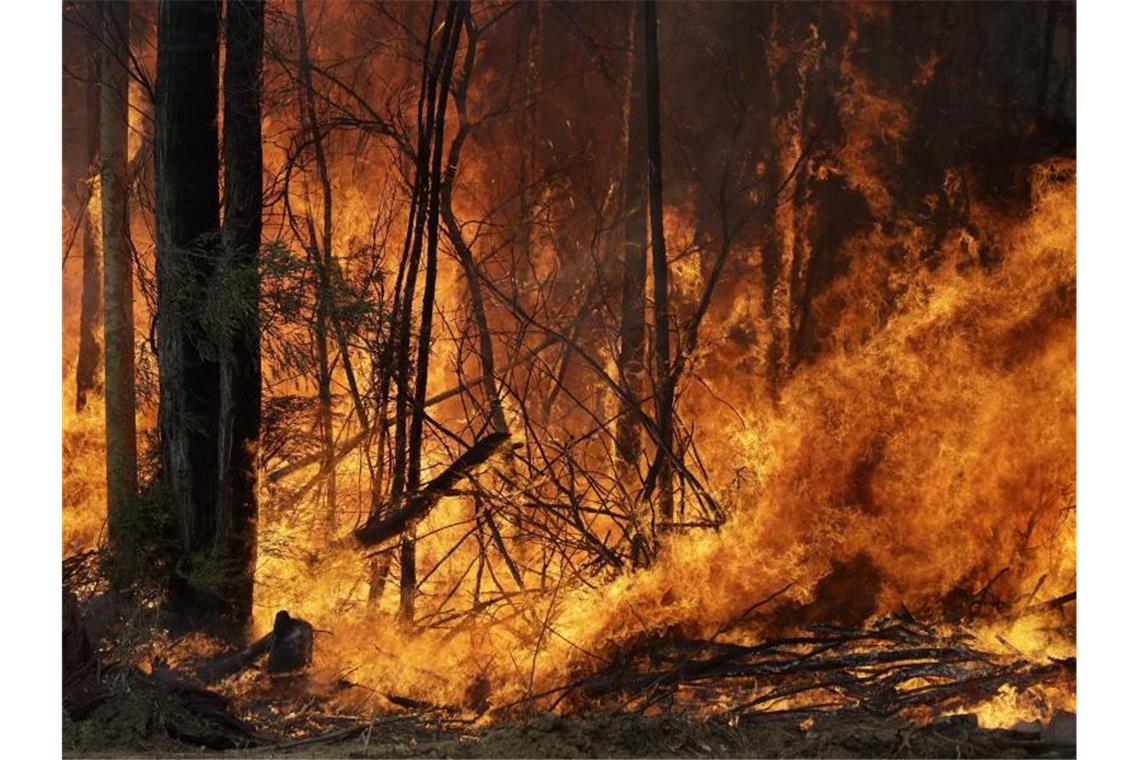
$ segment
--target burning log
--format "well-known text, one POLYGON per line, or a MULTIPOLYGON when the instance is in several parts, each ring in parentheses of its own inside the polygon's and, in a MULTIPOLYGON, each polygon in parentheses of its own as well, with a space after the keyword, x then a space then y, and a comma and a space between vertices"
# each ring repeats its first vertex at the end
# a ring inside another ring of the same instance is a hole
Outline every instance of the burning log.
POLYGON ((360 547, 369 547, 399 535, 407 526, 424 517, 447 492, 476 467, 484 463, 509 442, 510 434, 497 431, 477 441, 441 473, 419 490, 405 497, 400 507, 386 510, 379 510, 362 526, 352 534, 360 547))

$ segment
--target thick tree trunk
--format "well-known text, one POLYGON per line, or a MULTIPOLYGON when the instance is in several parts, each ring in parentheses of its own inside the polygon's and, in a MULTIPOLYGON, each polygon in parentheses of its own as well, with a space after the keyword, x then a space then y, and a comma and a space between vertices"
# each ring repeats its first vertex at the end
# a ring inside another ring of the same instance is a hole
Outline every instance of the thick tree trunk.
MULTIPOLYGON (((262 167, 260 80, 264 17, 264 0, 228 0, 226 20, 226 60, 224 76, 224 215, 223 237, 226 266, 238 276, 243 300, 257 305, 259 288, 258 257, 261 239, 262 167)), ((221 365, 219 463, 221 474, 216 554, 233 568, 235 577, 231 597, 234 616, 243 621, 252 617, 253 584, 257 545, 258 491, 261 410, 260 331, 256 307, 239 322, 229 353, 221 365)))
POLYGON ((132 258, 130 251, 126 187, 128 108, 128 80, 125 65, 129 52, 129 4, 124 2, 105 4, 103 21, 104 55, 101 65, 102 84, 100 98, 102 231, 104 259, 104 359, 107 497, 111 541, 121 544, 129 539, 122 533, 117 517, 137 491, 137 464, 135 407, 132 258))
MULTIPOLYGON (((86 152, 88 171, 87 180, 90 185, 84 210, 82 275, 83 281, 79 327, 79 341, 76 374, 76 412, 82 412, 86 406, 88 395, 99 390, 99 365, 102 359, 97 333, 102 319, 102 277, 99 247, 96 238, 98 227, 94 216, 99 208, 94 201, 95 178, 100 170, 100 60, 102 53, 98 39, 90 38, 88 42, 88 80, 85 86, 87 131, 86 152)), ((100 30, 102 22, 100 4, 92 3, 84 9, 89 15, 92 30, 100 30)))
MULTIPOLYGON (((646 233, 646 126, 644 30, 638 19, 638 5, 630 5, 630 35, 631 53, 627 105, 626 171, 623 210, 623 272, 619 362, 622 384, 632 402, 642 398, 646 384, 645 373, 647 248, 646 233)), ((635 410, 628 409, 617 422, 615 435, 618 460, 625 468, 627 480, 636 474, 641 453, 641 426, 635 410)))
POLYGON ((211 339, 196 312, 217 267, 216 241, 209 237, 219 228, 217 103, 219 3, 212 0, 193 1, 165 0, 159 5, 155 147, 158 307, 158 355, 160 386, 159 421, 163 475, 173 510, 181 551, 172 580, 170 602, 177 612, 202 613, 227 607, 221 595, 205 594, 190 581, 191 565, 209 554, 216 538, 219 472, 218 438, 220 395, 220 368, 215 351, 209 350, 211 339))
MULTIPOLYGON (((661 449, 672 454, 672 411, 674 390, 670 377, 670 332, 668 320, 668 266, 663 225, 662 177, 661 164, 659 69, 657 34, 656 7, 654 0, 646 0, 644 8, 646 54, 646 98, 650 225, 653 250, 654 314, 657 423, 661 449)), ((667 456, 657 455, 660 465, 657 481, 659 521, 667 526, 672 522, 674 509, 672 467, 667 456)))

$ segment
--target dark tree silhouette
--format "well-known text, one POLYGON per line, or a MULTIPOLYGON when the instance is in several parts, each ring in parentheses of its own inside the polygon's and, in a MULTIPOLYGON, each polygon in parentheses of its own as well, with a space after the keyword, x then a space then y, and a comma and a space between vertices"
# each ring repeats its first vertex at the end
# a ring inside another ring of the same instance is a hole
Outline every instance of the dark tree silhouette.
MULTIPOLYGON (((102 55, 100 41, 92 32, 86 36, 87 81, 84 86, 86 99, 85 107, 87 175, 85 179, 89 184, 86 203, 83 210, 83 227, 82 292, 79 327, 79 342, 76 373, 76 412, 82 411, 86 407, 88 394, 98 389, 98 367, 102 357, 97 332, 102 316, 102 283, 100 254, 96 237, 97 227, 94 216, 100 210, 94 202, 94 181, 100 170, 99 160, 101 136, 100 117, 100 59, 102 55)), ((88 15, 88 27, 97 33, 102 23, 100 4, 92 3, 82 9, 88 15)))
POLYGON ((129 237, 126 180, 127 169, 128 75, 124 63, 128 58, 129 5, 125 2, 106 4, 103 9, 104 54, 101 64, 102 83, 100 96, 102 232, 104 261, 104 344, 107 490, 112 542, 128 540, 121 532, 118 517, 137 491, 132 261, 129 237))
POLYGON ((264 0, 229 0, 226 15, 226 59, 224 75, 224 204, 223 249, 226 267, 238 275, 240 297, 244 304, 221 367, 219 456, 227 469, 222 475, 219 503, 218 553, 236 569, 231 598, 235 617, 247 620, 251 615, 258 512, 258 469, 261 415, 261 373, 260 328, 256 305, 258 301, 258 254, 261 241, 262 177, 261 96, 260 78, 264 27, 264 0))

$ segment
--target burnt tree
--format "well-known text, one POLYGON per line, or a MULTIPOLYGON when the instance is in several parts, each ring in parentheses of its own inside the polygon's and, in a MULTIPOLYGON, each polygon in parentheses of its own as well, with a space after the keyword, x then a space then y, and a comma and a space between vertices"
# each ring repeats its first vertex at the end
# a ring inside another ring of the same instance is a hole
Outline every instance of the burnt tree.
MULTIPOLYGON (((381 384, 379 395, 382 406, 387 402, 390 387, 395 392, 394 439, 389 499, 384 500, 374 491, 370 523, 383 518, 390 507, 415 496, 420 486, 423 433, 427 407, 426 390, 434 305, 441 201, 444 119, 457 46, 467 10, 467 5, 451 0, 438 35, 429 33, 424 44, 419 102, 417 110, 418 133, 414 159, 414 180, 402 255, 399 266, 392 311, 394 318, 384 349, 382 365, 393 367, 381 384), (424 264, 418 343, 413 357, 414 304, 422 260, 424 264), (438 47, 432 44, 438 36, 438 47)), ((408 622, 413 618, 416 589, 415 520, 404 526, 400 544, 400 618, 408 622)), ((438 3, 433 3, 428 28, 436 28, 438 3)), ((379 567, 372 580, 377 587, 383 582, 379 567)))
POLYGON ((101 65, 100 122, 100 176, 102 207, 102 236, 104 260, 104 344, 107 501, 111 541, 120 544, 126 541, 117 518, 137 491, 132 262, 129 235, 126 180, 127 171, 128 75, 125 64, 129 56, 129 4, 108 3, 103 9, 102 33, 104 54, 101 65))
POLYGON ((243 305, 220 366, 219 460, 226 469, 221 473, 216 552, 236 569, 231 597, 235 617, 246 621, 252 614, 253 575, 256 552, 258 505, 258 468, 261 416, 261 356, 258 312, 258 257, 261 239, 262 181, 261 99, 261 61, 264 31, 264 0, 228 0, 226 16, 226 61, 224 75, 224 122, 223 127, 224 195, 223 253, 225 267, 236 276, 243 305))
MULTIPOLYGON (((447 105, 454 61, 465 16, 469 9, 467 4, 454 1, 449 6, 443 32, 443 40, 436 63, 436 71, 428 93, 428 100, 437 95, 438 100, 424 128, 432 142, 421 164, 427 165, 427 154, 431 157, 426 216, 426 256, 417 352, 415 385, 408 436, 408 473, 406 481, 407 491, 414 493, 420 486, 423 431, 426 414, 426 393, 436 284, 443 146, 447 105)), ((415 581, 415 544, 406 540, 401 549, 401 617, 410 621, 414 615, 415 581)))
POLYGON ((657 36, 656 6, 654 0, 646 0, 643 6, 645 29, 646 75, 646 125, 647 129, 649 214, 652 245, 652 263, 654 288, 653 301, 656 384, 655 390, 659 449, 647 489, 657 486, 659 521, 666 526, 672 522, 674 513, 672 466, 672 413, 674 389, 670 371, 670 337, 668 303, 668 265, 663 222, 660 108, 660 75, 657 36))
POLYGON ((87 81, 85 85, 86 151, 88 189, 83 214, 82 291, 79 330, 79 341, 76 374, 76 411, 81 412, 86 407, 88 394, 99 390, 98 366, 102 358, 96 331, 101 323, 102 297, 102 282, 100 254, 96 237, 98 228, 94 216, 100 210, 95 202, 95 180, 100 170, 99 160, 101 135, 100 118, 100 69, 101 47, 95 35, 101 27, 101 5, 93 3, 83 9, 89 17, 89 26, 93 33, 87 37, 87 81))
POLYGON ((158 305, 159 421, 162 475, 176 526, 179 555, 173 558, 169 598, 172 610, 192 622, 207 623, 223 632, 239 632, 248 622, 253 547, 251 513, 254 507, 257 418, 251 409, 237 409, 260 392, 249 389, 256 375, 256 348, 249 335, 256 330, 256 268, 249 265, 259 235, 260 159, 246 154, 249 144, 259 141, 257 111, 250 112, 250 101, 257 98, 255 58, 260 51, 237 49, 261 39, 260 15, 252 5, 237 6, 230 14, 235 25, 230 50, 236 57, 226 81, 234 89, 227 112, 235 114, 227 132, 228 152, 236 163, 227 174, 228 229, 219 235, 218 88, 219 2, 162 2, 159 7, 155 150, 158 305))
MULTIPOLYGON (((631 50, 627 102, 627 131, 622 233, 623 237, 623 269, 619 357, 618 363, 623 386, 632 404, 642 397, 645 387, 645 358, 646 326, 645 322, 647 265, 646 220, 646 171, 645 73, 644 32, 639 23, 639 5, 630 5, 630 38, 631 50)), ((640 425, 635 410, 628 410, 618 421, 615 434, 618 459, 630 473, 636 473, 641 451, 640 425)))

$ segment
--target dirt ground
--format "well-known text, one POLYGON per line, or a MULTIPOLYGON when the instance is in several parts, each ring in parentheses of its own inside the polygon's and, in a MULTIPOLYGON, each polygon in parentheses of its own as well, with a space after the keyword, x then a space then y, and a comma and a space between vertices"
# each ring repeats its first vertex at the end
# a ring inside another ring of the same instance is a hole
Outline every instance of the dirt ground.
POLYGON ((349 727, 314 740, 236 750, 212 751, 167 738, 144 724, 128 736, 121 725, 111 729, 98 717, 78 723, 64 717, 64 757, 209 757, 256 758, 286 757, 347 758, 510 758, 673 757, 856 758, 861 757, 1000 758, 1075 757, 1075 718, 1068 715, 1048 726, 1025 727, 1018 731, 981 730, 971 715, 946 718, 920 728, 900 719, 853 714, 817 717, 809 724, 800 718, 743 719, 732 727, 720 722, 624 714, 585 717, 539 716, 523 722, 475 730, 458 728, 413 717, 383 718, 368 727, 349 727))

